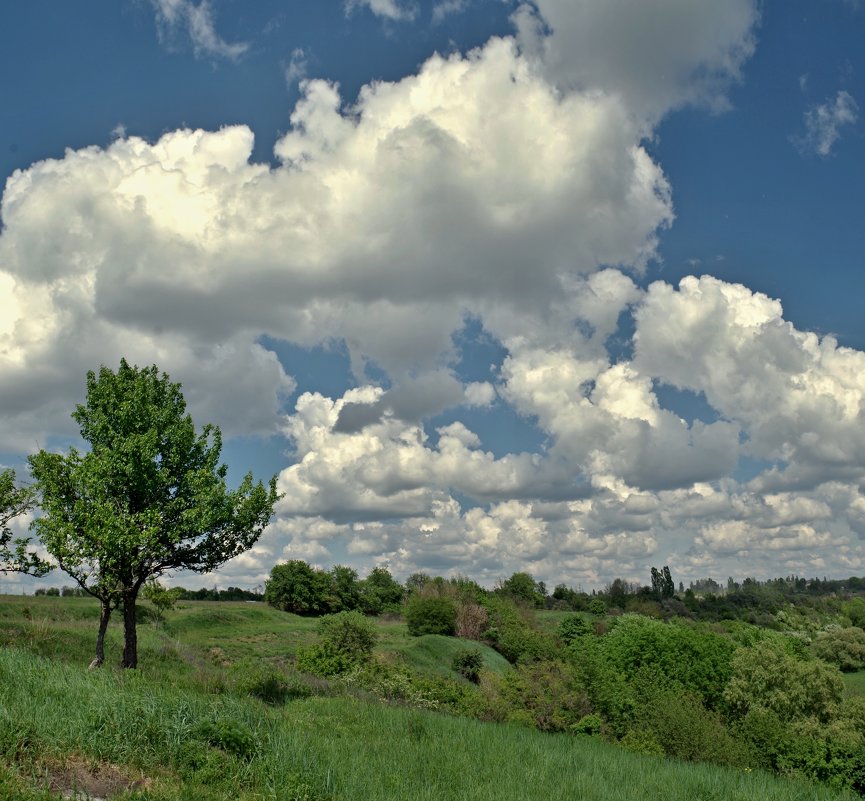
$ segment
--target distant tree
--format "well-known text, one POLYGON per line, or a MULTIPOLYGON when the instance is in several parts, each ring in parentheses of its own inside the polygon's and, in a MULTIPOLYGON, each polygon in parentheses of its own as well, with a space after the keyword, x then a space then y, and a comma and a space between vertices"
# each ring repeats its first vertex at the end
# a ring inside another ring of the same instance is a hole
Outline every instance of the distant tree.
POLYGON ((197 434, 179 385, 153 367, 132 367, 123 359, 116 373, 106 367, 88 373, 86 401, 72 414, 91 450, 82 454, 72 447, 66 455, 42 450, 28 459, 41 496, 42 516, 34 522, 34 529, 59 566, 102 605, 94 666, 104 661, 104 637, 111 611, 122 605, 124 620, 123 668, 137 667, 136 601, 145 581, 173 568, 207 573, 253 546, 267 524, 277 498, 274 475, 268 488, 247 474, 235 491, 226 485, 227 466, 219 464, 222 443, 219 428, 207 425, 197 434))
POLYGON ((423 597, 419 595, 412 595, 406 603, 405 614, 409 635, 418 636, 429 634, 453 635, 456 627, 456 605, 453 599, 442 596, 435 596, 423 597))
POLYGON ((543 607, 546 594, 546 588, 534 579, 528 572, 515 572, 511 577, 500 583, 497 591, 502 594, 508 596, 516 601, 521 602, 533 607, 543 607))
POLYGON ((174 608, 175 604, 182 594, 183 590, 179 588, 175 588, 169 589, 161 585, 155 578, 152 578, 145 583, 142 593, 146 599, 154 605, 160 618, 164 616, 165 612, 169 611, 174 608))
POLYGON ((30 542, 29 538, 17 538, 13 541, 13 533, 8 524, 15 518, 28 512, 36 506, 37 494, 33 486, 16 486, 16 473, 10 469, 0 470, 0 573, 9 572, 27 573, 36 576, 43 576, 53 568, 35 553, 27 550, 30 542))
POLYGON ((651 568, 651 581, 652 591, 655 596, 660 599, 669 598, 673 597, 675 593, 675 586, 668 566, 664 566, 661 571, 654 567, 651 568))
POLYGON ((272 568, 270 577, 266 583, 264 597, 266 602, 284 611, 302 615, 318 615, 326 613, 329 609, 330 579, 328 574, 312 567, 302 560, 292 560, 286 563, 277 565, 272 568))
POLYGON ((330 571, 330 611, 334 612, 358 610, 361 606, 361 588, 358 582, 358 574, 354 569, 343 565, 336 565, 330 571))
POLYGON ((361 583, 361 594, 363 610, 366 614, 378 615, 384 612, 399 612, 404 593, 403 587, 393 578, 387 568, 377 565, 361 583))

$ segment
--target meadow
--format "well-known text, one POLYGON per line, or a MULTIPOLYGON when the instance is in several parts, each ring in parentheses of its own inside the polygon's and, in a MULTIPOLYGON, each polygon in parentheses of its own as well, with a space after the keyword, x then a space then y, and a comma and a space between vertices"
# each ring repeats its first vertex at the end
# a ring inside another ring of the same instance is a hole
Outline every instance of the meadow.
MULTIPOLYGON (((383 701, 351 683, 304 676, 293 668, 296 651, 316 642, 316 621, 251 602, 182 602, 161 621, 145 610, 140 628, 140 670, 126 672, 110 666, 118 661, 122 640, 119 621, 111 625, 106 643, 107 665, 99 671, 88 671, 99 608, 88 598, 5 597, 0 602, 0 798, 25 801, 60 799, 64 791, 81 790, 95 797, 164 801, 182 799, 347 801, 409 799, 580 799, 602 801, 626 799, 818 801, 856 797, 846 793, 753 770, 692 763, 633 753, 590 736, 539 732, 524 725, 485 722, 383 701), (250 676, 265 669, 283 677, 286 691, 277 699, 251 694, 250 676)), ((376 660, 405 666, 420 674, 463 681, 450 667, 459 639, 434 635, 412 638, 399 618, 378 618, 376 660)), ((473 642, 481 650, 486 671, 502 675, 512 670, 499 653, 473 642)), ((849 692, 862 692, 861 674, 851 674, 849 692)))

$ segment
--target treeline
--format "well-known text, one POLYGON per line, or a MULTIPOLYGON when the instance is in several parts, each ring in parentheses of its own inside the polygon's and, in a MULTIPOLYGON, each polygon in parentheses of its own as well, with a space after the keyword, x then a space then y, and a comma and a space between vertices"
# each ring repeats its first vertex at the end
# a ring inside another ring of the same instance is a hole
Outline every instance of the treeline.
MULTIPOLYGON (((223 590, 216 588, 202 588, 195 590, 191 590, 181 587, 172 588, 175 600, 200 601, 264 601, 263 593, 244 589, 237 587, 229 587, 223 590)), ((37 596, 90 597, 82 588, 67 585, 59 589, 55 587, 47 588, 37 588, 34 593, 37 596)))

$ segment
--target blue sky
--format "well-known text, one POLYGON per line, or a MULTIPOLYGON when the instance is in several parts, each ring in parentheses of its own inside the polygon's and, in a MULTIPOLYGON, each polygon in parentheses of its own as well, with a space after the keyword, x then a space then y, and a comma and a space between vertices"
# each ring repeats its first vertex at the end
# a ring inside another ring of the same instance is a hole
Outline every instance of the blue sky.
MULTIPOLYGON (((255 587, 279 559, 303 558, 320 565, 351 564, 362 573, 382 563, 402 578, 414 571, 469 574, 488 584, 523 569, 553 584, 600 586, 618 576, 645 583, 652 565, 669 564, 676 578, 865 574, 865 335, 859 303, 864 293, 865 128, 865 5, 854 1, 626 0, 478 0, 311 2, 215 0, 94 0, 84 8, 36 0, 0 10, 0 58, 6 79, 0 106, 0 213, 0 463, 20 469, 36 447, 66 447, 77 435, 69 414, 82 398, 86 371, 120 359, 158 365, 183 385, 194 419, 222 426, 231 474, 278 475, 284 498, 259 545, 205 581, 255 587)), ((32 589, 31 580, 6 576, 0 587, 32 589)))

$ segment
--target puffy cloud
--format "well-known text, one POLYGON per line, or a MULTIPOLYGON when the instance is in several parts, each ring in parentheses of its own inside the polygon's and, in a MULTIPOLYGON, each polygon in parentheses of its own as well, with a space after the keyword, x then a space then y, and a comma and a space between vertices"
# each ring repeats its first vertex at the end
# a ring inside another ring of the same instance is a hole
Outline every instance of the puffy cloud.
POLYGON ((865 402, 865 353, 839 346, 833 338, 798 331, 782 317, 781 303, 746 288, 705 276, 683 278, 677 290, 664 282, 653 283, 636 314, 636 368, 678 388, 701 392, 721 416, 740 425, 747 439, 744 449, 751 456, 781 464, 756 483, 765 490, 786 480, 800 487, 815 486, 835 476, 865 475, 865 435, 862 426, 865 402))
MULTIPOLYGON (((0 377, 11 402, 2 412, 15 432, 63 429, 68 414, 54 399, 75 397, 85 369, 120 356, 164 363, 192 392, 203 365, 218 365, 217 352, 255 353, 262 332, 307 346, 335 338, 345 340, 358 376, 371 361, 407 387, 388 396, 397 415, 416 404, 408 395, 423 374, 439 375, 454 353, 451 333, 462 327, 465 314, 541 321, 551 339, 566 316, 567 283, 603 264, 641 265, 654 253, 656 229, 671 220, 669 189, 660 170, 637 143, 637 134, 617 99, 579 95, 561 96, 517 54, 511 41, 497 39, 465 57, 431 58, 414 77, 365 87, 354 107, 343 109, 335 86, 310 80, 292 117, 293 129, 275 145, 281 167, 250 164, 253 134, 242 125, 211 132, 180 130, 149 143, 133 136, 38 163, 9 177, 1 205, 5 229, 0 241, 5 320, 0 338, 0 377), (543 322, 555 305, 560 309, 548 325, 543 322)), ((259 392, 247 411, 228 407, 214 422, 239 426, 247 416, 258 431, 275 403, 259 392)), ((282 392, 291 389, 288 377, 271 375, 274 364, 252 358, 244 376, 282 392)), ((445 379, 439 405, 457 402, 461 387, 445 379)))
POLYGON ((635 3, 624 0, 538 0, 522 5, 515 16, 521 45, 540 59, 548 76, 559 85, 620 95, 628 108, 651 123, 668 111, 689 103, 724 109, 728 104, 726 93, 731 84, 741 79, 741 69, 756 47, 755 29, 760 15, 755 0, 735 0, 719 3, 708 0, 657 0, 635 3))
POLYGON ((793 142, 803 152, 812 152, 824 157, 831 155, 834 146, 841 136, 840 128, 855 124, 858 119, 858 105, 853 97, 846 91, 840 89, 833 100, 829 99, 825 102, 807 110, 804 117, 805 131, 804 135, 794 137, 793 142))
POLYGON ((197 5, 190 0, 151 0, 155 10, 161 38, 171 34, 184 27, 189 34, 196 55, 216 56, 236 60, 248 50, 249 44, 244 42, 228 43, 216 33, 212 10, 208 0, 203 0, 197 5))

